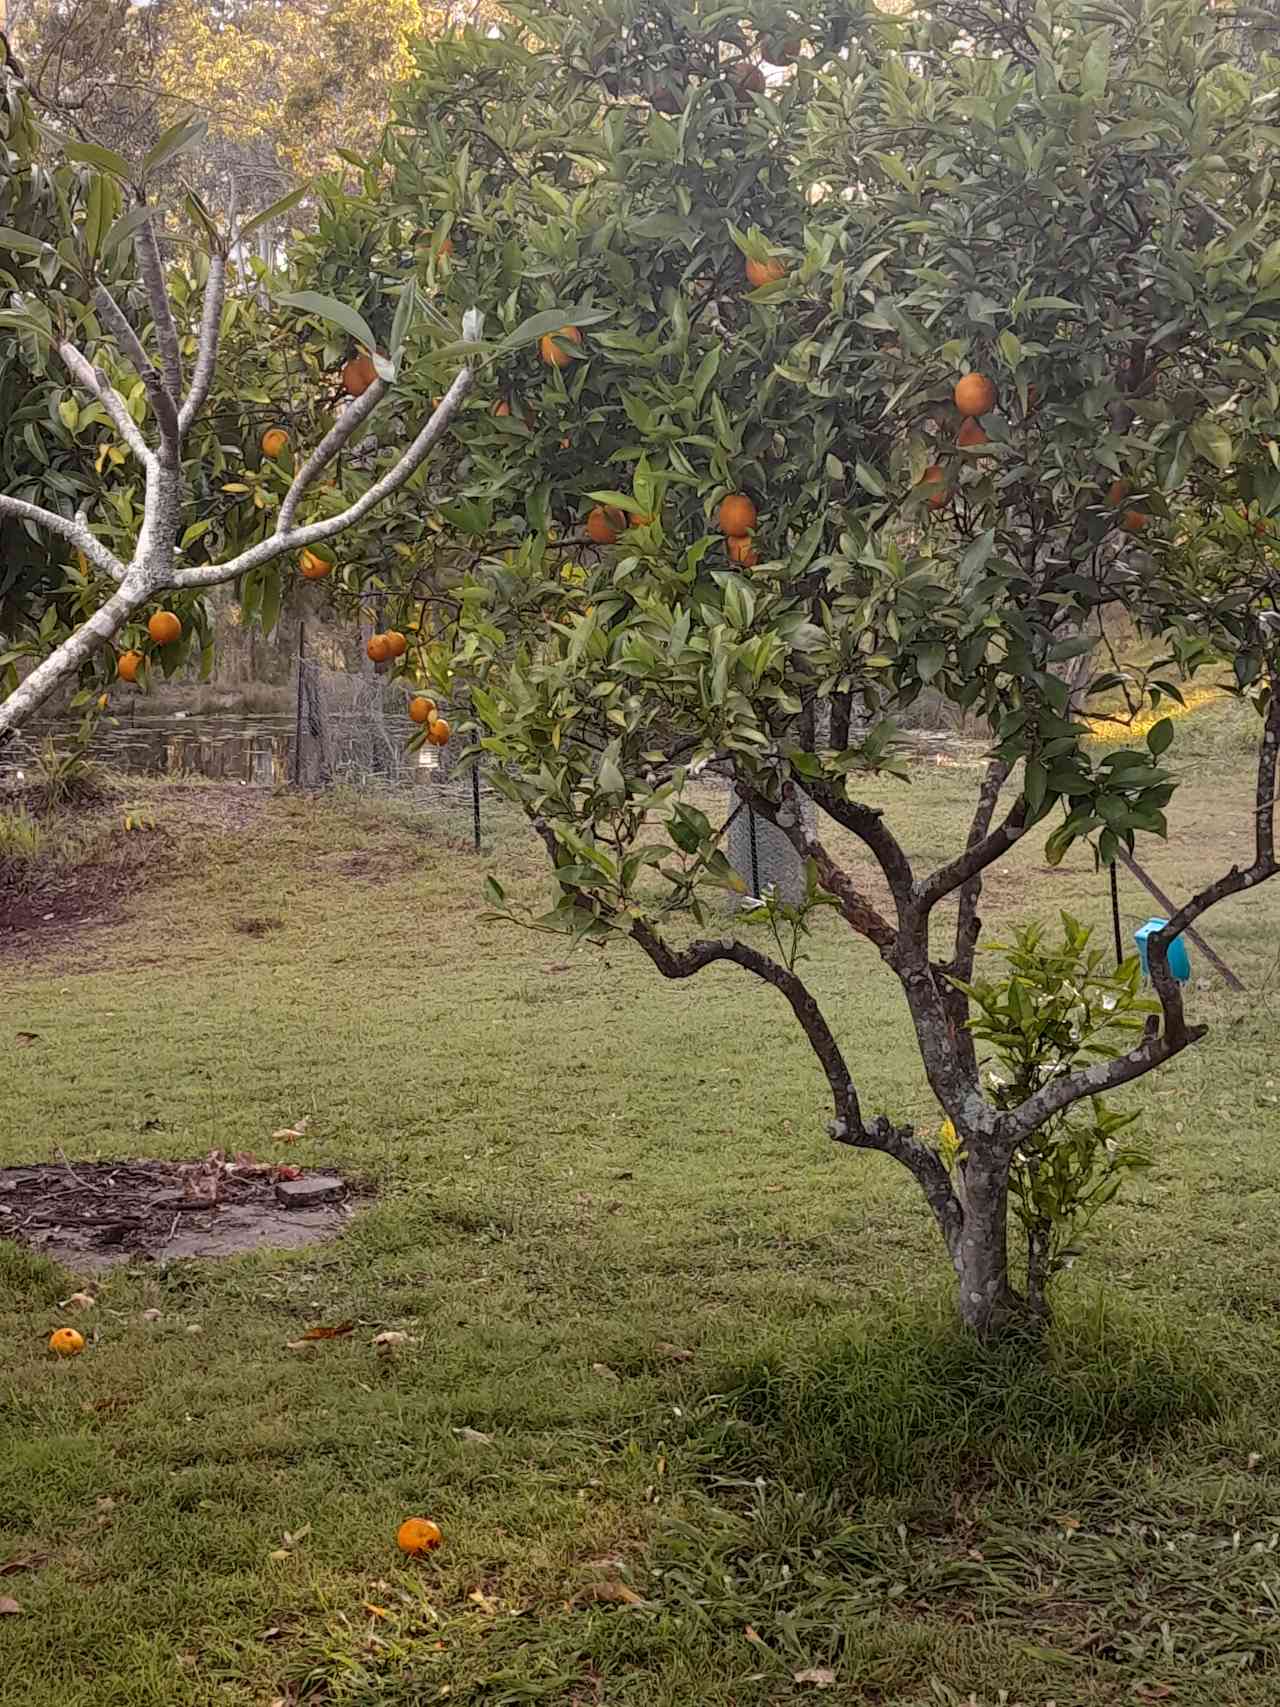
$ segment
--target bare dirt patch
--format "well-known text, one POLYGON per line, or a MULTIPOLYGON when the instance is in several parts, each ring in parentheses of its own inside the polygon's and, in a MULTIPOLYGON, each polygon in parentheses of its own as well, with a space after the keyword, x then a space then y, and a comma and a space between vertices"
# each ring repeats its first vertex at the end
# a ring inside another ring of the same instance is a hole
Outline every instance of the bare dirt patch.
POLYGON ((335 1238, 350 1219, 352 1187, 338 1179, 329 1201, 286 1208, 277 1195, 277 1186, 314 1184, 332 1177, 318 1172, 256 1163, 227 1163, 212 1158, 196 1164, 142 1159, 105 1163, 80 1162, 0 1168, 0 1234, 77 1270, 100 1270, 129 1260, 170 1261, 182 1258, 225 1256, 265 1249, 293 1249, 335 1238))

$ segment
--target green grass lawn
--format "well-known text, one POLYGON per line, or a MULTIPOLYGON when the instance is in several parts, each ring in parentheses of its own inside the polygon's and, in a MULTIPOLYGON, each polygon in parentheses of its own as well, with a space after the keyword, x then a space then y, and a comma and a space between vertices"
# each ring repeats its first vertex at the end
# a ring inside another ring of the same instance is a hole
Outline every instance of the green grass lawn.
MULTIPOLYGON (((1157 1161, 1111 1212, 1062 1290, 1060 1322, 1045 1350, 985 1360, 952 1331, 943 1255, 910 1182, 886 1161, 829 1144, 821 1075, 782 1000, 725 967, 671 986, 627 948, 582 951, 480 920, 483 872, 530 896, 542 880, 538 851, 495 807, 492 853, 471 853, 462 826, 346 801, 269 800, 157 788, 139 796, 158 827, 99 845, 126 877, 146 850, 157 869, 110 922, 69 935, 48 930, 0 963, 0 1163, 241 1150, 370 1176, 378 1192, 337 1243, 294 1254, 115 1270, 105 1279, 85 1356, 55 1363, 44 1344, 75 1277, 0 1241, 0 1570, 21 1614, 0 1618, 0 1698, 29 1707, 267 1707, 273 1703, 765 1704, 814 1699, 909 1706, 1275 1703, 1280 1655, 1280 882, 1211 916, 1205 931, 1250 987, 1237 999, 1210 982, 1191 1003, 1212 1036, 1140 1093, 1157 1161), (414 1513, 437 1519, 447 1543, 421 1565, 401 1560, 394 1530, 414 1513), (304 1326, 357 1320, 351 1338, 290 1351, 304 1326), (284 1150, 269 1135, 306 1114, 307 1138, 284 1150), (389 1357, 369 1343, 384 1328, 411 1336, 389 1357), (257 917, 282 921, 261 936, 236 928, 257 917)), ((859 1073, 864 1107, 937 1125, 896 994, 874 955, 826 915, 806 967, 859 1073)), ((1245 851, 1250 785, 1237 715, 1224 709, 1180 726, 1196 767, 1149 867, 1174 894, 1245 851)), ((988 928, 1068 908, 1108 931, 1106 885, 1082 853, 1050 872, 1034 839, 992 875, 988 928)), ((961 754, 897 789, 911 852, 923 858, 956 847, 975 762, 961 754)), ((1127 930, 1156 910, 1123 878, 1127 930)))

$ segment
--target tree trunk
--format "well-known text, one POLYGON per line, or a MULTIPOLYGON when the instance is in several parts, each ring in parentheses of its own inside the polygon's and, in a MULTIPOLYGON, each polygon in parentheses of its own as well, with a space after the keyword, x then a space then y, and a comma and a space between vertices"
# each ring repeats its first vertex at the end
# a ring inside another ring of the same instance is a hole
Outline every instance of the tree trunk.
POLYGON ((998 1340, 1007 1330, 1025 1326, 1030 1320, 1029 1308, 1009 1283, 1007 1232, 1007 1168, 1002 1162, 980 1160, 971 1156, 963 1163, 957 1185, 962 1208, 962 1222, 951 1251, 959 1285, 959 1312, 964 1325, 984 1341, 998 1340))

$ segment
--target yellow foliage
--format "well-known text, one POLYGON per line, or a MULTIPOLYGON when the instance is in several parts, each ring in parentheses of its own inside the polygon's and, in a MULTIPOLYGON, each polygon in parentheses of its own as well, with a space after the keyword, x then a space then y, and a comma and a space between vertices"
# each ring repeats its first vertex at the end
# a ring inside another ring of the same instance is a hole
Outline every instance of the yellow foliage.
POLYGON ((391 89, 406 78, 413 66, 412 42, 416 37, 442 34, 453 20, 453 7, 420 0, 333 0, 333 4, 297 3, 281 7, 272 0, 236 0, 214 9, 198 0, 179 0, 167 13, 154 73, 157 84, 211 115, 211 131, 246 145, 259 141, 273 146, 282 163, 304 176, 341 167, 336 147, 360 154, 372 148, 388 117, 391 89))
POLYGON ((1189 688, 1184 695, 1184 703, 1180 704, 1175 701, 1163 702, 1158 708, 1141 711, 1131 720, 1121 720, 1102 717, 1088 717, 1089 740, 1126 743, 1144 738, 1153 726, 1166 717, 1174 719, 1184 716, 1223 697, 1222 689, 1204 686, 1189 688))

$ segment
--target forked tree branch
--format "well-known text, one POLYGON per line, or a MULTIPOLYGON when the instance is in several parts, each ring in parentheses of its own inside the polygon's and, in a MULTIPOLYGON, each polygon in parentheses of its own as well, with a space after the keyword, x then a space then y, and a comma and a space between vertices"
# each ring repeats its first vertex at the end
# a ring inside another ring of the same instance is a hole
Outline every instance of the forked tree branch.
POLYGON ((201 323, 198 339, 196 360, 189 393, 179 409, 177 426, 180 437, 184 437, 207 399, 216 367, 222 311, 225 298, 226 258, 219 252, 210 257, 210 269, 205 288, 201 323))
POLYGON ((334 424, 296 473, 279 510, 276 532, 286 532, 291 528, 298 504, 314 480, 335 457, 357 428, 369 418, 386 395, 388 388, 379 377, 360 396, 347 405, 338 416, 334 424))
POLYGON ((794 785, 788 783, 783 786, 783 802, 779 806, 754 791, 746 791, 747 804, 784 834, 802 858, 813 860, 822 886, 836 901, 842 916, 855 932, 867 938, 884 952, 896 943, 897 932, 836 862, 819 838, 805 824, 794 785))
POLYGON ((848 799, 843 790, 829 783, 796 775, 794 783, 834 820, 861 840, 873 854, 880 866, 900 911, 909 898, 914 885, 914 877, 909 860, 900 843, 884 823, 880 810, 848 799))
POLYGON ((99 286, 95 297, 102 315, 115 337, 118 344, 132 362, 144 385, 160 432, 162 452, 168 451, 168 460, 176 461, 179 433, 177 403, 168 391, 164 378, 150 358, 123 312, 105 287, 99 286))
POLYGON ((0 513, 28 522, 69 541, 92 562, 115 580, 122 581, 126 573, 126 566, 91 532, 85 511, 79 510, 73 520, 51 510, 5 494, 0 494, 0 513))
POLYGON ((121 437, 145 468, 155 462, 155 456, 129 412, 125 400, 99 369, 95 368, 75 346, 65 341, 57 346, 64 364, 75 379, 103 405, 121 437))
MULTIPOLYGON (((474 370, 470 365, 463 367, 420 432, 393 467, 341 513, 325 520, 275 532, 268 538, 225 563, 176 571, 167 584, 177 589, 207 588, 237 577, 281 555, 332 538, 350 528, 408 480, 423 463, 435 442, 442 436, 474 382, 474 370)), ((341 431, 340 443, 350 437, 359 422, 356 409, 344 411, 328 438, 341 431)))

